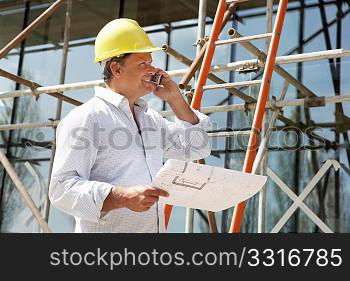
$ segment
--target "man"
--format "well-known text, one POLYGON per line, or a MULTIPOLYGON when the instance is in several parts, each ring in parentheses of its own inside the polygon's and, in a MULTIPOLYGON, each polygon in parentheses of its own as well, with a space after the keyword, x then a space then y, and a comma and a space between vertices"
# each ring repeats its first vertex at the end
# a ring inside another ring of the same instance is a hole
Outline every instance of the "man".
POLYGON ((95 87, 95 97, 71 111, 59 124, 57 131, 57 142, 49 193, 50 200, 54 206, 74 216, 76 220, 76 232, 165 232, 163 204, 158 204, 159 196, 168 196, 167 192, 151 186, 152 180, 163 165, 163 157, 190 161, 206 157, 210 152, 206 130, 211 127, 208 117, 190 108, 181 95, 175 83, 166 72, 152 66, 151 52, 161 50, 153 45, 147 35, 135 21, 128 19, 116 19, 104 26, 97 36, 95 44, 95 62, 100 62, 104 69, 104 77, 106 88, 95 87), (176 116, 176 122, 171 122, 163 118, 156 112, 148 108, 146 102, 141 97, 151 92, 169 104, 176 116), (150 81, 153 74, 162 74, 161 85, 156 85, 150 81))

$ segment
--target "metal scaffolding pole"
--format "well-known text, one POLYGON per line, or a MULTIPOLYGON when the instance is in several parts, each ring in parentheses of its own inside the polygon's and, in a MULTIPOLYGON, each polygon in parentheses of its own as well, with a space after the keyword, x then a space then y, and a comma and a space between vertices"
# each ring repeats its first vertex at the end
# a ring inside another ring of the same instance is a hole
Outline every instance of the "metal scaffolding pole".
MULTIPOLYGON (((327 25, 325 27, 313 33, 307 38, 302 41, 303 44, 305 45, 314 39, 319 35, 326 29, 324 28, 329 28, 334 24, 337 22, 337 18, 327 23, 327 25)), ((288 58, 289 61, 290 55, 291 55, 297 50, 300 44, 298 44, 298 46, 292 49, 285 53, 284 58, 288 58)), ((341 11, 339 17, 338 15, 338 20, 342 19, 344 17, 348 14, 350 13, 350 9, 346 10, 348 11, 343 12, 341 11)), ((261 76, 262 72, 259 75, 259 73, 253 78, 254 80, 261 76)), ((281 57, 277 58, 276 59, 276 63, 280 65, 279 60, 281 57)), ((253 62, 247 62, 247 65, 253 64, 253 62)), ((306 60, 302 60, 305 62, 306 62, 306 60)), ((305 5, 304 5, 305 7, 307 6, 305 5)), ((292 9, 287 9, 290 10, 292 9)), ((304 54, 299 54, 302 55, 304 54)), ((299 62, 301 61, 296 61, 299 62)))
MULTIPOLYGON (((350 50, 346 49, 336 49, 334 50, 329 50, 313 52, 307 53, 276 57, 276 65, 290 64, 294 63, 303 62, 308 62, 315 61, 332 58, 343 57, 350 57, 350 50)), ((212 73, 229 71, 234 70, 238 70, 244 67, 248 67, 263 66, 263 60, 251 59, 247 60, 239 61, 221 65, 215 65, 210 68, 211 73, 208 78, 213 81, 210 77, 212 73)), ((188 69, 179 69, 177 70, 173 70, 168 72, 173 78, 180 77, 186 73, 188 69)), ((281 71, 282 68, 279 69, 281 77, 282 75, 286 75, 287 71, 281 71)), ((174 54, 174 58, 175 57, 180 61, 184 63, 182 59, 174 54)), ((258 50, 254 45, 251 45, 258 50)))
MULTIPOLYGON (((302 92, 304 96, 317 96, 313 93, 298 81, 291 75, 286 71, 284 69, 277 65, 274 66, 274 71, 284 78, 285 79, 292 85, 302 92)), ((264 62, 267 58, 267 55, 252 44, 249 42, 241 42, 240 44, 250 52, 258 58, 264 62)), ((241 37, 241 35, 236 31, 231 29, 230 31, 229 29, 229 34, 234 37, 241 37)))
MULTIPOLYGON (((175 50, 168 46, 163 45, 163 49, 169 54, 176 58, 177 59, 181 62, 191 67, 195 62, 184 56, 184 55, 180 54, 176 51, 175 50)), ((237 96, 243 100, 249 103, 250 102, 254 102, 255 100, 249 96, 243 93, 240 90, 233 88, 227 90, 229 91, 229 92, 237 96)), ((218 84, 222 84, 226 82, 220 78, 212 73, 207 76, 210 80, 218 84)), ((168 72, 170 76, 174 78, 178 76, 180 72, 181 75, 186 73, 187 70, 180 70, 179 72, 175 70, 176 71, 170 71, 168 72)), ((202 51, 204 47, 205 46, 203 46, 202 51)))
MULTIPOLYGON (((303 98, 291 100, 277 101, 272 100, 268 101, 266 105, 266 109, 271 109, 283 107, 299 106, 310 107, 322 107, 326 104, 332 104, 346 102, 350 102, 350 93, 349 95, 335 96, 303 98)), ((241 111, 243 112, 249 110, 255 110, 256 106, 256 101, 255 103, 245 104, 237 104, 217 106, 203 107, 202 106, 201 111, 205 114, 216 112, 241 111)), ((171 111, 164 111, 159 113, 165 117, 172 116, 174 113, 171 111)))
MULTIPOLYGON (((197 55, 193 62, 190 63, 190 66, 182 78, 179 84, 180 89, 186 89, 189 82, 195 74, 201 65, 207 48, 208 46, 208 39, 210 38, 202 38, 200 42, 197 43, 199 43, 203 42, 203 47, 197 55)), ((224 13, 221 25, 219 32, 220 33, 233 14, 236 10, 237 6, 237 3, 233 3, 229 4, 224 13)))
POLYGON ((3 166, 17 188, 25 202, 32 212, 35 218, 38 222, 45 233, 50 233, 51 231, 47 223, 43 218, 39 210, 35 205, 26 188, 18 176, 15 170, 12 166, 8 159, 2 151, 0 149, 0 162, 3 166))
POLYGON ((92 88, 96 86, 100 86, 104 87, 104 85, 105 85, 103 80, 96 80, 94 81, 90 81, 73 83, 60 85, 49 86, 39 87, 35 89, 20 90, 14 91, 4 92, 0 93, 0 99, 3 98, 9 98, 23 96, 39 96, 37 95, 52 93, 68 91, 81 89, 92 88))
MULTIPOLYGON (((304 24, 305 20, 304 11, 304 4, 305 6, 304 0, 300 0, 299 18, 298 43, 298 54, 303 53, 304 24)), ((299 194, 300 177, 301 157, 301 151, 296 149, 295 153, 294 164, 294 173, 293 177, 294 185, 294 193, 299 194)), ((293 224, 291 233, 292 232, 298 233, 299 225, 299 217, 300 213, 297 209, 293 216, 292 220, 293 224)), ((297 67, 297 80, 302 82, 302 66, 303 66, 302 62, 298 62, 297 67)), ((296 122, 299 127, 301 123, 301 108, 297 106, 296 111, 296 122)), ((297 146, 300 146, 301 140, 301 134, 299 130, 296 135, 297 139, 297 146)), ((301 98, 302 94, 297 90, 297 98, 301 98)))
POLYGON ((13 130, 28 128, 42 128, 55 127, 58 125, 59 121, 58 120, 56 121, 45 122, 29 123, 10 124, 2 125, 0 125, 0 131, 13 130))
MULTIPOLYGON (((265 184, 259 193, 258 210, 258 224, 257 233, 265 233, 266 209, 266 186, 265 184)), ((273 24, 272 19, 273 21, 273 0, 267 0, 266 15, 266 32, 272 34, 273 24)), ((262 135, 267 135, 268 131, 274 124, 269 124, 267 116, 268 116, 268 112, 265 112, 264 120, 263 122, 264 124, 262 128, 262 135)), ((260 169, 262 175, 266 175, 267 171, 267 163, 268 157, 263 157, 260 169)), ((268 52, 270 44, 270 38, 266 42, 266 53, 268 52)), ((278 117, 278 113, 274 113, 275 121, 278 117)), ((284 99, 283 93, 282 91, 281 99, 284 99)), ((258 151, 256 159, 258 159, 259 149, 258 151)))
MULTIPOLYGON (((50 86, 40 87, 33 90, 30 89, 13 91, 0 92, 0 99, 22 96, 35 96, 43 94, 54 93, 81 89, 92 88, 96 86, 104 87, 104 80, 95 80, 93 81, 89 81, 50 86)), ((310 61, 316 61, 331 58, 346 57, 350 57, 350 50, 339 49, 337 50, 332 50, 308 53, 304 54, 287 56, 285 57, 277 57, 275 61, 279 60, 280 64, 285 64, 310 61)), ((244 66, 245 60, 240 63, 230 63, 226 65, 214 66, 212 68, 212 72, 228 71, 240 68, 236 65, 244 66)), ((294 78, 291 79, 286 79, 294 86, 302 90, 306 96, 317 96, 302 85, 294 78)), ((173 78, 183 75, 186 71, 186 69, 178 70, 168 71, 168 74, 173 78)), ((246 102, 253 102, 255 100, 241 92, 241 96, 236 93, 235 89, 230 89, 230 92, 238 96, 243 99, 250 99, 246 102)), ((216 83, 224 83, 223 79, 217 78, 222 81, 211 79, 211 74, 207 77, 216 83)), ((280 73, 287 73, 287 78, 292 76, 280 68, 283 72, 280 73)))
MULTIPOLYGON (((257 154, 253 164, 252 173, 256 173, 259 166, 263 165, 265 156, 268 149, 268 144, 271 134, 279 113, 281 112, 282 108, 277 108, 273 113, 268 124, 260 142, 257 154)), ((283 101, 286 95, 288 89, 289 83, 285 80, 282 90, 280 97, 279 96, 279 101, 283 101)), ((261 232, 259 233, 265 232, 265 225, 260 225, 262 226, 258 226, 258 231, 260 228, 261 232)), ((265 206, 263 203, 262 206, 259 206, 259 212, 261 207, 262 212, 266 212, 264 211, 265 206)), ((261 224, 263 224, 265 218, 261 218, 261 224)), ((259 216, 263 217, 266 215, 259 215, 259 216)))
MULTIPOLYGON (((310 98, 303 98, 291 100, 277 100, 279 101, 272 100, 268 101, 266 105, 266 109, 276 110, 285 107, 323 107, 328 104, 334 104, 346 102, 350 102, 350 93, 349 95, 335 96, 320 97, 310 98)), ((202 107, 201 112, 207 114, 218 112, 233 112, 237 111, 244 112, 248 110, 251 111, 255 110, 257 105, 256 102, 249 104, 235 104, 219 106, 202 107)), ((26 128, 32 128, 53 127, 57 126, 60 120, 56 120, 49 122, 27 123, 0 125, 0 130, 12 130, 26 128)), ((160 111, 160 115, 164 117, 169 117, 174 115, 173 111, 160 111)), ((338 125, 338 123, 321 123, 322 127, 334 127, 338 125)))
MULTIPOLYGON (((201 66, 197 83, 198 86, 194 93, 193 98, 191 103, 191 107, 195 109, 199 109, 203 91, 202 92, 202 87, 205 83, 208 77, 209 72, 209 68, 213 56, 213 52, 215 48, 215 43, 221 31, 234 11, 235 11, 236 3, 232 3, 227 6, 227 3, 223 0, 219 0, 213 24, 213 28, 209 37, 209 38, 203 59, 203 62, 201 66)), ((164 214, 165 212, 165 226, 167 227, 169 219, 171 214, 172 206, 170 205, 165 205, 164 214)), ((214 221, 211 213, 209 213, 210 219, 210 224, 214 221)), ((203 45, 202 49, 206 48, 203 45)), ((199 65, 201 60, 198 60, 199 65)), ((189 78, 188 74, 185 75, 189 78)), ((193 71, 192 75, 195 73, 193 71)))
MULTIPOLYGON (((202 38, 204 38, 205 34, 206 17, 207 1, 205 0, 201 0, 199 1, 198 14, 198 19, 197 40, 196 53, 198 57, 199 52, 200 54, 201 48, 201 44, 199 43, 202 38)), ((185 233, 193 233, 194 215, 194 209, 188 208, 186 208, 185 233)))
MULTIPOLYGON (((322 145, 311 146, 309 145, 298 146, 269 146, 266 151, 273 152, 279 152, 294 151, 297 149, 304 150, 308 150, 312 149, 317 150, 324 150, 326 146, 322 145)), ((326 148, 335 150, 339 148, 343 149, 348 148, 345 144, 334 144, 334 143, 330 146, 326 148)), ((219 149, 215 150, 212 150, 212 155, 218 157, 223 154, 225 154, 225 150, 223 149, 219 149)), ((236 148, 234 149, 230 149, 229 152, 232 153, 246 153, 246 149, 244 148, 236 148)))
MULTIPOLYGON (((63 46, 62 59, 60 77, 60 84, 64 84, 65 78, 66 69, 68 53, 70 33, 71 20, 72 6, 72 0, 67 0, 67 5, 65 22, 64 37, 64 42, 63 46)), ((56 149, 56 127, 54 127, 54 138, 52 142, 51 154, 49 166, 49 170, 47 188, 47 193, 45 202, 44 213, 44 218, 48 223, 50 208, 49 189, 51 178, 53 163, 55 155, 56 149)), ((56 107, 56 113, 55 120, 61 120, 62 104, 62 100, 58 99, 56 107)))
MULTIPOLYGON (((21 42, 39 25, 48 18, 62 5, 65 0, 58 0, 52 4, 49 8, 38 17, 20 33, 4 47, 0 50, 0 59, 4 58, 7 54, 21 42)), ((30 1, 26 1, 27 4, 30 1)))
MULTIPOLYGON (((36 88, 41 87, 43 87, 41 85, 37 83, 23 78, 17 75, 15 75, 6 71, 2 69, 0 69, 0 76, 2 76, 11 80, 15 81, 16 83, 24 85, 35 91, 36 88)), ((58 92, 54 93, 46 93, 49 95, 55 97, 60 100, 62 100, 77 106, 82 104, 81 102, 67 96, 65 96, 58 92)))
MULTIPOLYGON (((334 227, 335 232, 340 232, 340 177, 339 170, 335 171, 334 194, 334 214, 335 218, 334 227)), ((337 3, 337 31, 336 46, 337 48, 341 46, 342 34, 342 20, 341 22, 342 8, 341 3, 339 0, 337 3)), ((337 57, 336 62, 336 68, 338 76, 337 84, 338 94, 341 95, 341 59, 337 57)), ((338 144, 340 140, 339 132, 335 131, 335 140, 338 144)), ((339 163, 340 157, 339 152, 336 155, 336 159, 339 163)), ((346 136, 344 134, 343 136, 347 137, 347 132, 345 132, 346 136)), ((345 118, 340 121, 344 122, 345 118)), ((348 4, 350 5, 350 1, 348 4)), ((336 122, 338 121, 340 120, 336 120, 336 122)), ((325 188, 326 190, 326 185, 325 188)))
MULTIPOLYGON (((231 167, 231 157, 234 155, 228 151, 232 148, 233 141, 233 137, 229 138, 226 138, 225 143, 225 149, 224 168, 230 169, 231 167)), ((221 218, 221 230, 222 234, 227 232, 227 228, 228 216, 229 209, 227 209, 222 211, 221 218)), ((226 128, 229 129, 233 129, 233 121, 234 119, 233 112, 229 111, 231 112, 227 112, 226 117, 226 128)), ((233 44, 230 47, 230 62, 235 61, 236 57, 236 46, 237 45, 233 44)), ((233 95, 228 91, 227 95, 228 95, 227 102, 228 106, 234 103, 234 95, 233 95)), ((229 83, 230 83, 234 82, 235 78, 235 73, 231 70, 229 73, 229 83)), ((232 28, 237 28, 237 20, 234 18, 232 22, 232 28)))
MULTIPOLYGON (((280 114, 278 117, 278 119, 290 126, 296 126, 296 124, 291 120, 287 118, 280 114)), ((318 137, 318 139, 323 139, 327 144, 329 147, 330 142, 327 140, 318 136, 310 134, 309 132, 302 130, 310 137, 318 137)), ((183 61, 184 56, 177 53, 175 56, 175 57, 179 57, 183 58, 180 60, 183 61)), ((248 96, 245 96, 253 100, 253 102, 257 102, 254 99, 248 96)), ((304 127, 302 128, 306 128, 306 127, 303 123, 299 123, 304 127)), ((253 51, 255 47, 252 44, 251 47, 253 51)), ((317 96, 314 94, 313 94, 310 90, 311 95, 317 96)), ((220 89, 223 86, 219 86, 220 89)), ((248 105, 247 109, 249 107, 249 103, 248 105)), ((242 93, 242 95, 246 95, 244 94, 242 93)), ((173 51, 175 52, 174 49, 173 51)), ((289 75, 288 72, 287 74, 289 75)), ((216 87, 218 86, 213 86, 216 87)), ((227 84, 226 85, 227 87, 227 84)))

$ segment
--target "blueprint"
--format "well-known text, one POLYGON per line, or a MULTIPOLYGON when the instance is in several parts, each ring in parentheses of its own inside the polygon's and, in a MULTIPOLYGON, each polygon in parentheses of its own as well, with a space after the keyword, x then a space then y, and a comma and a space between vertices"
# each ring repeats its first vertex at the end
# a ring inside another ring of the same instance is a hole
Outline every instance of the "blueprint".
POLYGON ((171 159, 169 159, 157 174, 152 183, 152 186, 168 191, 170 195, 169 197, 160 197, 160 202, 172 205, 192 208, 206 210, 216 212, 229 208, 239 203, 248 199, 261 190, 267 179, 267 177, 229 169, 171 159))

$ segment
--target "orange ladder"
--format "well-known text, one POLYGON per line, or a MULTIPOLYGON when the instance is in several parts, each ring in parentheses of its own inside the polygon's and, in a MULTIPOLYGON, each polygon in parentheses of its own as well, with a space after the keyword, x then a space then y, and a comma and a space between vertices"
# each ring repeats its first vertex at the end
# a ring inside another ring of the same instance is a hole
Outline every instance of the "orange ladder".
MULTIPOLYGON (((251 173, 257 150, 259 134, 262 128, 262 124, 270 87, 274 67, 282 29, 288 3, 288 0, 280 0, 278 9, 272 34, 271 41, 266 59, 264 72, 260 88, 256 107, 246 154, 243 167, 243 172, 251 173)), ((243 0, 230 0, 232 1, 220 0, 219 1, 211 33, 199 74, 197 85, 192 100, 191 107, 200 111, 200 107, 203 94, 203 87, 205 86, 209 73, 216 45, 221 28, 225 11, 226 11, 228 3, 236 2, 240 2, 243 0)), ((236 233, 240 231, 240 228, 243 218, 245 206, 245 202, 241 202, 235 207, 229 231, 231 233, 236 233)), ((169 219, 171 214, 172 206, 166 204, 165 209, 165 224, 168 225, 169 219)), ((241 37, 240 40, 258 39, 257 36, 248 38, 241 37)))

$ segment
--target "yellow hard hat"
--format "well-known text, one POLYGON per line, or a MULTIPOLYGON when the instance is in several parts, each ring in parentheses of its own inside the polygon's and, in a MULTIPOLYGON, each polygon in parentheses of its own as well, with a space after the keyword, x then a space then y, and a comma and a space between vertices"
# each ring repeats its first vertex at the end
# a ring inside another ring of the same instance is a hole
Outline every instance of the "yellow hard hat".
POLYGON ((133 20, 125 18, 119 18, 121 19, 116 19, 108 23, 101 29, 96 38, 95 43, 95 62, 99 62, 104 60, 110 58, 124 54, 129 53, 141 53, 157 51, 163 49, 153 45, 145 31, 141 28, 137 22, 133 20))

